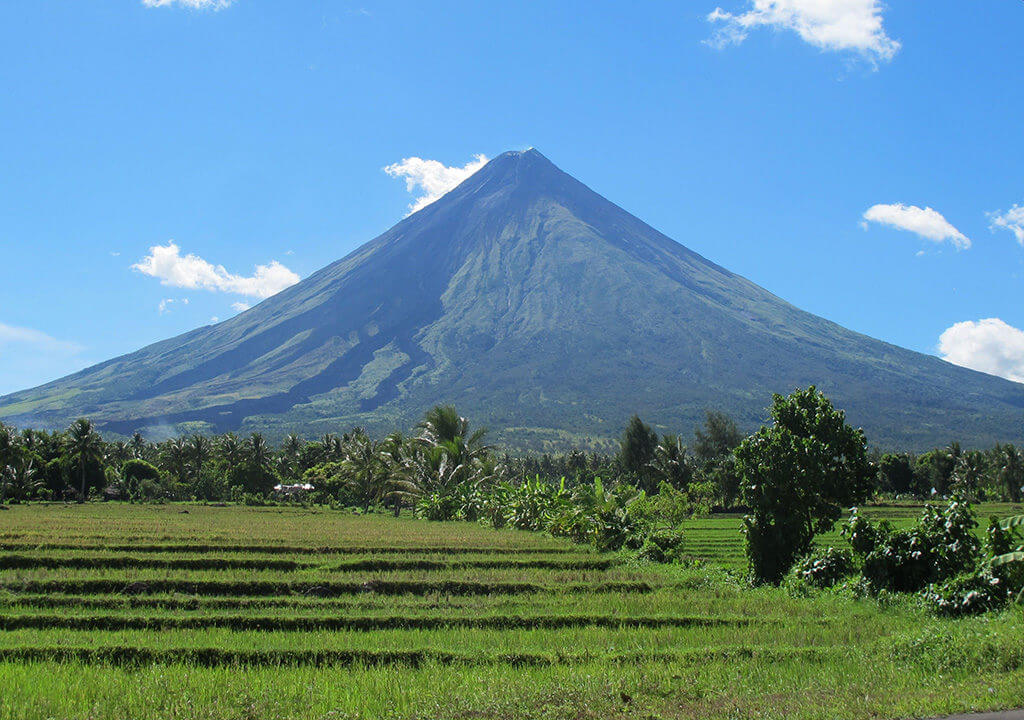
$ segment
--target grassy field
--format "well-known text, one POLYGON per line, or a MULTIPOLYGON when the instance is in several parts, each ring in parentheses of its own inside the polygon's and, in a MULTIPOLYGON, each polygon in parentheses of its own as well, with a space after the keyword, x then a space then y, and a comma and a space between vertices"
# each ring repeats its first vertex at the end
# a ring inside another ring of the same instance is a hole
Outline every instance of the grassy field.
MULTIPOLYGON (((494 530, 466 523, 437 523, 307 508, 91 505, 14 506, 0 513, 0 720, 23 718, 740 718, 899 718, 1024 705, 1024 615, 1018 607, 994 616, 961 620, 936 619, 910 601, 878 602, 829 593, 796 598, 779 589, 748 589, 728 570, 743 567, 738 518, 697 519, 686 528, 687 550, 708 560, 698 569, 642 565, 536 534, 494 530)), ((911 523, 920 508, 869 508, 868 514, 911 523)), ((989 506, 980 515, 1011 513, 1009 506, 989 506)))

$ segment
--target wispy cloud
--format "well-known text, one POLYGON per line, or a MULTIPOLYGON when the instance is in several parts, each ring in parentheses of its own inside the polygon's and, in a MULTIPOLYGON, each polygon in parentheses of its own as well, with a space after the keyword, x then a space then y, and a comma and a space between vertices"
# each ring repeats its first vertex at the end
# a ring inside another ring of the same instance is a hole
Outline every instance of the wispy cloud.
POLYGON ((0 347, 11 345, 29 346, 41 350, 71 354, 78 353, 83 349, 81 345, 73 342, 59 340, 45 333, 35 329, 13 326, 0 323, 0 347))
POLYGON ((863 215, 865 229, 868 221, 886 225, 910 232, 930 241, 938 243, 949 241, 957 250, 970 249, 971 240, 945 219, 943 215, 928 206, 924 208, 899 203, 895 204, 877 204, 868 209, 863 215))
POLYGON ((175 6, 198 10, 220 10, 231 6, 235 0, 142 0, 143 5, 147 7, 170 7, 175 6))
POLYGON ((939 351, 944 359, 955 364, 1020 382, 1024 382, 1024 331, 1014 327, 997 318, 956 323, 941 334, 939 341, 939 351))
POLYGON ((231 304, 231 308, 237 312, 243 312, 250 309, 251 305, 247 303, 241 302, 235 302, 231 304))
POLYGON ((1003 229, 1010 231, 1016 238, 1019 244, 1024 245, 1024 205, 1015 205, 1008 210, 1004 212, 989 213, 990 227, 992 230, 1003 229))
POLYGON ((449 167, 436 160, 427 160, 417 157, 410 157, 382 168, 389 176, 405 178, 406 188, 410 193, 419 194, 409 208, 410 214, 423 208, 435 201, 454 188, 486 164, 488 159, 484 154, 477 154, 472 161, 461 167, 449 167))
POLYGON ((889 37, 884 28, 881 2, 877 0, 746 0, 741 12, 729 12, 718 7, 706 17, 709 22, 717 24, 718 28, 707 44, 720 48, 743 42, 752 30, 763 28, 796 32, 805 42, 823 50, 855 52, 873 63, 891 60, 901 47, 899 42, 889 37))
POLYGON ((263 298, 269 297, 298 282, 299 276, 276 260, 264 265, 257 265, 253 275, 245 276, 229 273, 223 266, 210 263, 197 255, 189 254, 182 256, 176 243, 169 241, 167 245, 150 247, 148 255, 131 267, 143 274, 157 278, 166 286, 226 292, 245 296, 263 298))
POLYGON ((171 298, 167 298, 160 301, 158 305, 158 312, 162 315, 170 311, 170 306, 175 303, 179 303, 185 305, 189 304, 189 299, 187 298, 175 299, 171 298))

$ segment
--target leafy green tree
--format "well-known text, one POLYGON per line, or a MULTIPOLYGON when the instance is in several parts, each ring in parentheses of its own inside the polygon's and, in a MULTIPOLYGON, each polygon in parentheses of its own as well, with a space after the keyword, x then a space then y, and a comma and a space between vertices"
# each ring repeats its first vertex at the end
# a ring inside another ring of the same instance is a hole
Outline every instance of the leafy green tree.
POLYGON ((752 578, 756 582, 779 582, 796 559, 809 551, 814 535, 831 529, 845 506, 861 502, 870 492, 871 467, 867 457, 866 442, 863 432, 848 425, 843 412, 835 409, 824 395, 813 386, 803 390, 797 390, 787 397, 775 394, 770 412, 773 423, 745 439, 735 452, 743 502, 752 511, 744 518, 745 548, 752 578))
POLYGON ((86 483, 88 468, 91 463, 102 463, 104 449, 102 439, 95 430, 93 424, 87 419, 81 418, 72 423, 67 433, 67 455, 72 466, 76 467, 80 482, 79 502, 84 504, 87 494, 86 483))
POLYGON ((954 442, 947 446, 930 451, 918 457, 916 471, 929 487, 929 494, 932 490, 939 495, 946 495, 950 492, 953 474, 962 451, 959 444, 954 442))
POLYGON ((878 461, 879 490, 886 492, 890 492, 894 494, 907 494, 920 495, 927 491, 918 484, 911 457, 905 454, 891 453, 885 453, 878 461))
POLYGON ((160 484, 161 476, 159 469, 145 460, 134 458, 124 462, 121 471, 121 479, 128 497, 132 501, 155 499, 160 484))
POLYGON ((740 479, 735 467, 733 452, 744 439, 734 421, 727 414, 717 411, 706 411, 703 426, 695 429, 695 439, 693 451, 697 464, 698 474, 704 479, 715 483, 722 506, 731 507, 737 502, 740 490, 740 479))
POLYGON ((634 414, 627 425, 620 442, 619 460, 624 470, 637 478, 638 484, 646 490, 653 490, 652 481, 651 464, 655 457, 655 451, 658 444, 658 434, 642 421, 638 415, 634 414))
POLYGON ((694 430, 695 440, 693 448, 694 455, 703 463, 712 463, 730 455, 733 451, 742 442, 743 437, 732 418, 720 411, 706 411, 703 426, 694 430))

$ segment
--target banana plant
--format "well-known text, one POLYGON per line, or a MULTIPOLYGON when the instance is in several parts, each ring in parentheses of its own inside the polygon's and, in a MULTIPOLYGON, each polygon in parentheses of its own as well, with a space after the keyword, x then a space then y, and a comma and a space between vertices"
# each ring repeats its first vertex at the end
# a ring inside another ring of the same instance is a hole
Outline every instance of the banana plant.
MULTIPOLYGON (((1018 563, 1024 563, 1024 545, 1015 550, 1001 554, 991 559, 990 563, 993 567, 1018 563)), ((1000 522, 1000 527, 1004 530, 1011 531, 1024 526, 1024 514, 1007 518, 1000 522)), ((1015 598, 1018 603, 1024 600, 1024 586, 1015 598)))

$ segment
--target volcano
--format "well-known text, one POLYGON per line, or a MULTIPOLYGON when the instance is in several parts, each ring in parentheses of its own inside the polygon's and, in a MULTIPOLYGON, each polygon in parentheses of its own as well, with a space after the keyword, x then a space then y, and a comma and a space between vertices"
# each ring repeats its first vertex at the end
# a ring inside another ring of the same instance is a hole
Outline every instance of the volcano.
POLYGON ((1024 440, 1024 386, 869 338, 797 308, 673 241, 557 168, 535 149, 500 155, 447 194, 338 261, 232 319, 186 333, 36 388, 0 398, 0 419, 23 426, 65 428, 75 417, 90 416, 105 433, 159 436, 185 432, 262 431, 275 438, 292 431, 308 437, 357 425, 375 432, 409 428, 435 403, 452 403, 477 425, 489 426, 492 441, 514 448, 538 450, 607 445, 634 412, 661 430, 689 433, 707 408, 727 411, 747 430, 762 422, 772 394, 815 383, 879 446, 918 449, 958 440, 971 445, 1024 440))

